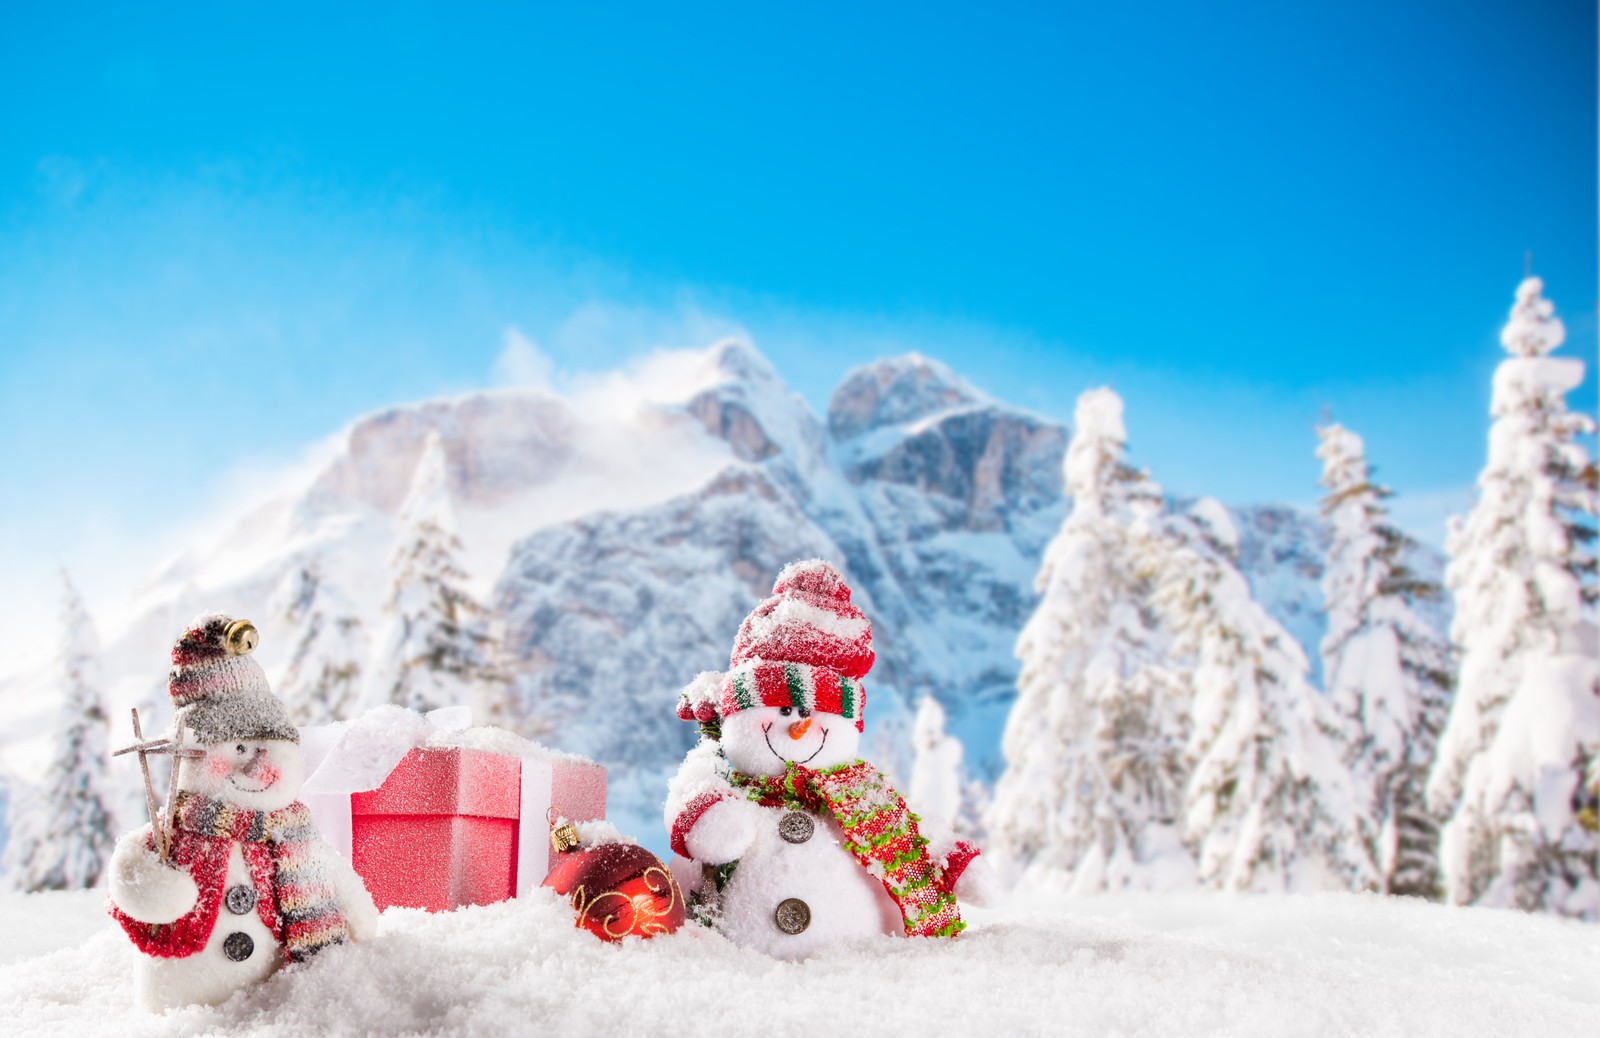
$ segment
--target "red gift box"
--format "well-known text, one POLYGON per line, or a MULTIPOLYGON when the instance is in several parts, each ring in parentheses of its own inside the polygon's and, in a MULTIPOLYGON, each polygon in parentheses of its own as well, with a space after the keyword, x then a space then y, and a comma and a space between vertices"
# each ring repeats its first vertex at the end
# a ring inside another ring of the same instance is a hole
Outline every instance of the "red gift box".
POLYGON ((548 871, 556 854, 543 834, 548 832, 547 809, 577 820, 604 817, 605 770, 597 765, 563 758, 549 763, 467 748, 411 749, 377 789, 350 795, 352 863, 380 909, 398 905, 438 911, 505 900, 540 882, 548 871), (519 862, 519 846, 526 849, 527 862, 519 862), (539 814, 537 818, 522 816, 525 807, 539 814))
POLYGON ((520 787, 520 760, 467 749, 411 750, 377 791, 352 794, 352 862, 380 909, 395 905, 441 911, 468 904, 489 904, 515 895, 520 787))

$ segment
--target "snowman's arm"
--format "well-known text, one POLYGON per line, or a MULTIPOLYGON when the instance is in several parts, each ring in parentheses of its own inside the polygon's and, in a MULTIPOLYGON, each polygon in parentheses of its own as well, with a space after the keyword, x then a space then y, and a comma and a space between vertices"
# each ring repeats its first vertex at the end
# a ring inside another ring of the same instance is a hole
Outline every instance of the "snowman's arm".
POLYGON ((377 935, 379 912, 361 877, 347 860, 324 841, 319 840, 321 855, 353 940, 359 942, 369 940, 377 935))
POLYGON ((675 822, 692 800, 707 790, 723 789, 731 796, 735 793, 723 772, 718 743, 704 738, 687 753, 677 772, 669 782, 663 817, 667 828, 670 832, 675 822))
POLYGON ((672 844, 676 853, 705 864, 718 865, 737 860, 743 855, 754 841, 760 825, 762 808, 747 800, 708 792, 690 803, 672 828, 672 844))
POLYGON ((117 843, 109 865, 108 889, 111 903, 128 917, 142 923, 155 924, 171 923, 192 911, 198 899, 198 887, 186 870, 163 861, 151 846, 151 828, 147 825, 123 836, 117 843))
POLYGON ((950 888, 958 900, 979 907, 988 907, 998 904, 1005 891, 998 874, 985 858, 980 857, 977 849, 968 844, 972 849, 960 872, 954 879, 950 888))
POLYGON ((958 900, 980 907, 991 905, 999 900, 1002 890, 998 875, 986 860, 981 859, 981 850, 974 844, 960 837, 947 827, 937 822, 929 822, 921 825, 921 832, 929 840, 928 851, 931 859, 940 865, 944 888, 954 893, 958 900))
POLYGON ((749 846, 757 831, 760 809, 733 787, 723 773, 717 743, 704 739, 686 757, 670 784, 664 812, 664 821, 671 838, 672 848, 678 855, 708 864, 720 864, 737 859, 749 846))

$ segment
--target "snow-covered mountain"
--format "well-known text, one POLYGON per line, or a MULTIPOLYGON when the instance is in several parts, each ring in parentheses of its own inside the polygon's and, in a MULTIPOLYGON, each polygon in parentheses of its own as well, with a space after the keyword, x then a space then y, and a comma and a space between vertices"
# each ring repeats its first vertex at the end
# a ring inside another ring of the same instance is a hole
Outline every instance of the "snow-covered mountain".
MULTIPOLYGON (((661 845, 659 809, 667 778, 694 733, 673 714, 677 690, 699 671, 724 667, 737 625, 786 562, 817 555, 841 564, 874 626, 879 660, 868 680, 868 752, 890 771, 908 771, 907 728, 917 696, 935 695, 979 776, 992 779, 1016 670, 1011 647, 1034 602, 1032 583, 1042 551, 1067 510, 1060 493, 1064 427, 991 399, 939 363, 914 355, 879 361, 849 373, 820 416, 750 346, 729 340, 704 350, 666 353, 568 396, 521 389, 496 390, 398 407, 362 418, 334 438, 305 474, 163 566, 138 592, 125 616, 101 618, 114 719, 139 704, 165 723, 163 682, 170 639, 199 611, 219 608, 255 619, 263 634, 261 658, 272 674, 286 661, 289 639, 273 610, 282 584, 309 560, 356 605, 369 631, 379 627, 395 518, 428 433, 438 429, 446 453, 452 498, 475 587, 503 618, 520 707, 556 746, 592 756, 611 768, 613 816, 624 829, 661 845)), ((1326 534, 1316 517, 1286 505, 1234 508, 1241 537, 1240 564, 1265 606, 1315 653, 1322 627, 1320 577, 1326 534)), ((1 747, 8 771, 26 774, 41 751, 56 700, 43 673, 0 681, 0 702, 15 722, 1 747)), ((1436 578, 1443 560, 1425 548, 1413 562, 1436 578)), ((120 773, 132 795, 132 770, 120 773)))

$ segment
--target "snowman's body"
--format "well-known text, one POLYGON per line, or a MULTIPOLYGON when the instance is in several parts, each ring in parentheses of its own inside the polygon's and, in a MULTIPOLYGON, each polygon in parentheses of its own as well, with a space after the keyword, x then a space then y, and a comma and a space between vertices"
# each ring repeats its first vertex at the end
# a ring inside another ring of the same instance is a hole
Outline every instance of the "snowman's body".
POLYGON ((780 958, 802 959, 829 945, 869 937, 903 933, 902 914, 879 880, 866 870, 843 845, 844 835, 836 821, 808 812, 762 807, 752 842, 740 858, 719 899, 718 919, 721 930, 730 940, 780 958))
POLYGON ((235 844, 229 856, 222 904, 215 924, 202 950, 185 957, 142 956, 136 978, 136 993, 141 1004, 154 1010, 193 1004, 218 1004, 243 988, 259 983, 283 964, 283 946, 259 916, 255 906, 256 900, 271 893, 257 890, 240 848, 235 844), (239 891, 251 892, 241 897, 239 891))
MULTIPOLYGON (((860 733, 852 720, 828 713, 808 711, 804 719, 792 708, 754 707, 724 717, 720 740, 704 740, 687 755, 669 790, 665 816, 683 860, 676 871, 709 911, 709 918, 728 939, 781 959, 802 959, 832 945, 870 937, 906 935, 905 916, 882 882, 881 869, 868 868, 848 847, 842 827, 828 812, 757 804, 733 776, 771 777, 784 774, 791 762, 822 771, 855 762, 860 733), (734 867, 719 893, 691 864, 734 867)), ((968 881, 961 894, 986 900, 988 867, 962 853, 960 880, 968 881)), ((943 862, 961 841, 943 827, 924 832, 932 859, 943 862)))

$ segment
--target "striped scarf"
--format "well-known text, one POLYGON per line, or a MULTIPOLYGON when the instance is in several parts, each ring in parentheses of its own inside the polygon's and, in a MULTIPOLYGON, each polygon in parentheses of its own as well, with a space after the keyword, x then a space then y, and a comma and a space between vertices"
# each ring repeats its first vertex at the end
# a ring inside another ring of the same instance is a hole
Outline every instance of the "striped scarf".
POLYGON ((880 772, 867 761, 857 761, 817 771, 789 761, 784 776, 748 776, 735 771, 729 776, 734 785, 747 789, 750 798, 763 806, 795 808, 830 815, 843 829, 845 845, 862 866, 879 879, 902 913, 907 936, 952 936, 964 929, 955 897, 947 887, 942 872, 927 853, 927 841, 919 832, 916 816, 911 813, 903 797, 891 787, 880 772))
POLYGON ((189 873, 200 892, 192 912, 169 924, 142 924, 113 907, 112 913, 142 953, 162 957, 186 957, 203 949, 216 923, 223 898, 231 847, 238 844, 258 896, 255 908, 262 922, 283 945, 289 962, 302 962, 329 945, 344 942, 349 933, 330 879, 312 847, 317 834, 308 809, 299 801, 272 812, 250 811, 216 799, 186 793, 179 794, 171 862, 189 873))

